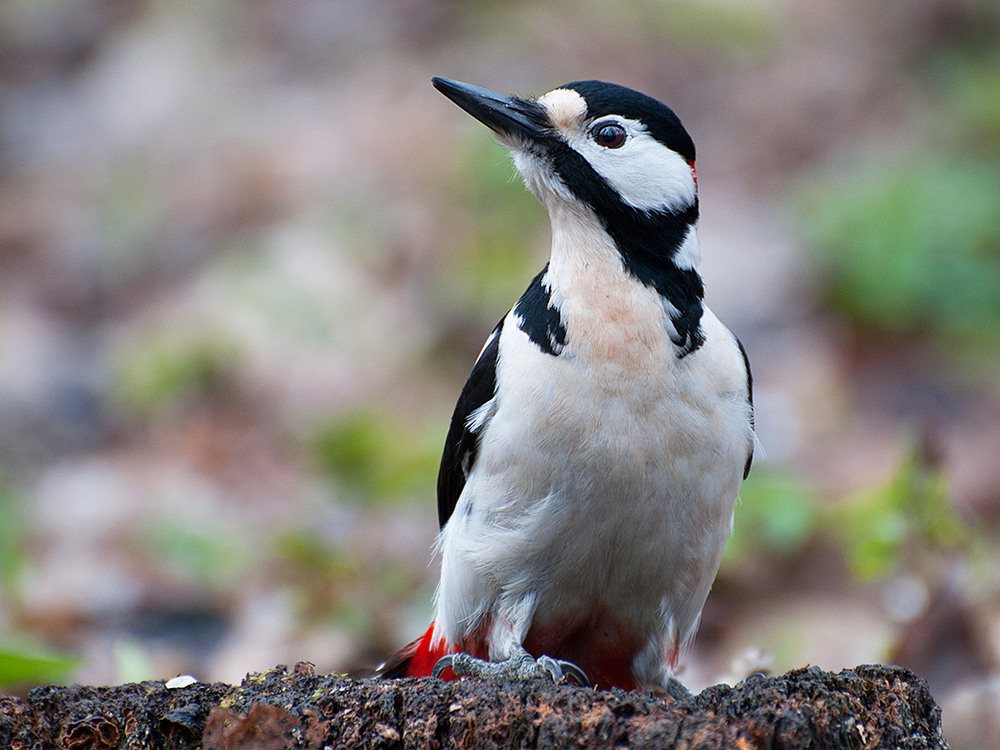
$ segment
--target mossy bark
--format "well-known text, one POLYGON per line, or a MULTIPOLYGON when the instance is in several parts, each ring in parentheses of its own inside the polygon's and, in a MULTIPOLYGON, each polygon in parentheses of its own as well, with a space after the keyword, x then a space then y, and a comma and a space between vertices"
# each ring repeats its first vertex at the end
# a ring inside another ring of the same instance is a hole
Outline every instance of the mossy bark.
POLYGON ((947 748, 940 731, 940 712, 922 679, 898 667, 864 666, 834 674, 810 667, 772 678, 754 677, 735 686, 714 686, 680 702, 647 693, 604 692, 543 682, 499 684, 470 679, 447 683, 431 679, 378 680, 316 675, 305 665, 250 675, 238 686, 196 683, 182 688, 168 688, 160 681, 108 687, 42 687, 23 698, 0 697, 0 747, 16 750, 38 749, 185 748, 263 750, 282 748, 508 748, 591 747, 728 748, 849 748, 853 750, 947 748))

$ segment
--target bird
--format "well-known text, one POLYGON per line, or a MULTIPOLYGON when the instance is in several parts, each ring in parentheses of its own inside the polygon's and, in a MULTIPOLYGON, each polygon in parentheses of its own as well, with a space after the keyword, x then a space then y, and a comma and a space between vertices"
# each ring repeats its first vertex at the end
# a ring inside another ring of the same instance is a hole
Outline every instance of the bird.
POLYGON ((487 338, 458 399, 447 434, 437 482, 437 507, 441 529, 436 542, 441 568, 430 628, 375 670, 380 677, 484 675, 572 678, 600 689, 663 689, 675 697, 687 691, 674 675, 680 654, 692 641, 730 533, 739 489, 749 472, 756 442, 750 364, 744 347, 705 305, 698 234, 699 206, 694 142, 673 110, 656 99, 625 86, 594 80, 570 82, 536 98, 503 95, 471 84, 435 76, 432 86, 490 129, 511 154, 515 168, 550 216, 551 249, 548 261, 487 338))

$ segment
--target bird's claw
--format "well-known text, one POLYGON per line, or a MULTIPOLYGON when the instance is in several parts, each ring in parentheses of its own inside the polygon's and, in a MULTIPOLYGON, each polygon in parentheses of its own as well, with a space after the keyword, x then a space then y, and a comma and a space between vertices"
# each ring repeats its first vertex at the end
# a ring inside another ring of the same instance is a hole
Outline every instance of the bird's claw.
POLYGON ((577 682, 580 686, 590 686, 591 682, 584 671, 574 663, 566 660, 559 660, 543 655, 537 659, 537 664, 545 669, 551 675, 553 682, 558 682, 565 678, 571 678, 577 682))
POLYGON ((449 654, 442 657, 437 661, 432 669, 431 676, 435 678, 440 678, 444 670, 450 668, 458 675, 460 673, 455 669, 454 662, 456 656, 464 656, 464 654, 449 654))
POLYGON ((547 677, 556 682, 569 677, 582 686, 590 686, 591 682, 583 670, 571 662, 543 655, 536 660, 524 650, 503 661, 492 662, 477 658, 465 653, 448 654, 438 660, 432 670, 432 677, 440 677, 445 670, 450 668, 456 676, 473 676, 498 680, 519 680, 524 681, 547 677))

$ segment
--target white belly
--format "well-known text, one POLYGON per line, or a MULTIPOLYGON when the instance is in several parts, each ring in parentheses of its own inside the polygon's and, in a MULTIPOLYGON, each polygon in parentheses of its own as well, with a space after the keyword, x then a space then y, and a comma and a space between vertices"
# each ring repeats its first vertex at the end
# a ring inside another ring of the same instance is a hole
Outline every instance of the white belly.
POLYGON ((703 318, 705 345, 679 360, 663 325, 662 304, 655 295, 623 309, 621 316, 589 321, 566 306, 570 339, 559 358, 543 353, 508 319, 497 369, 497 410, 483 435, 476 464, 441 539, 442 573, 436 622, 441 635, 454 643, 487 618, 491 621, 491 654, 499 659, 524 638, 530 626, 558 620, 565 613, 600 606, 629 622, 662 654, 692 636, 722 553, 751 436, 743 360, 734 339, 707 308, 703 318))

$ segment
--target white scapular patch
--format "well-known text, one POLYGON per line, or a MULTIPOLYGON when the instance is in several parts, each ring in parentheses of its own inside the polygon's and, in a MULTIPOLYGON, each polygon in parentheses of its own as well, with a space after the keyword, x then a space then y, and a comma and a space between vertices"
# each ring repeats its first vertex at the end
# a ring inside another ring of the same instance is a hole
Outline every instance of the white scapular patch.
POLYGON ((689 227, 686 237, 677 251, 674 257, 674 263, 680 268, 686 270, 697 270, 701 263, 702 257, 696 224, 689 227))

